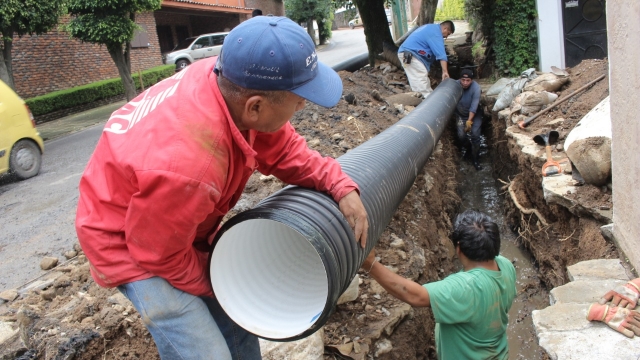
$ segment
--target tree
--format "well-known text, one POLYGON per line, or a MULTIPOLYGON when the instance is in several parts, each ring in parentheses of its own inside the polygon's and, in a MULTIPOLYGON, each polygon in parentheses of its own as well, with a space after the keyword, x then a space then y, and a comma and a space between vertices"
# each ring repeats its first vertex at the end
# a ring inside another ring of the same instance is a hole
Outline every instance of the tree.
POLYGON ((315 39, 315 30, 312 23, 317 20, 319 31, 319 43, 322 45, 331 34, 329 25, 329 30, 327 33, 325 22, 332 22, 334 8, 331 0, 287 0, 285 3, 285 8, 286 16, 298 23, 307 23, 307 32, 312 39, 315 39))
POLYGON ((136 95, 135 84, 131 76, 131 42, 135 32, 139 27, 135 22, 135 14, 160 9, 162 0, 68 0, 68 6, 69 12, 73 17, 65 27, 66 31, 72 36, 86 42, 105 45, 117 68, 125 89, 125 95, 130 102, 136 95))
POLYGON ((385 6, 386 0, 355 0, 353 1, 357 8, 363 23, 364 29, 369 55, 369 64, 374 67, 376 56, 383 51, 383 42, 393 43, 393 39, 389 28, 385 10, 385 6))
POLYGON ((65 12, 64 4, 64 0, 0 0, 0 38, 2 39, 0 55, 0 79, 15 90, 12 63, 12 52, 13 40, 15 33, 19 36, 45 33, 51 30, 58 22, 59 17, 65 12))
POLYGON ((418 18, 417 25, 420 26, 425 24, 429 24, 434 23, 438 0, 422 0, 421 5, 420 12, 418 18))

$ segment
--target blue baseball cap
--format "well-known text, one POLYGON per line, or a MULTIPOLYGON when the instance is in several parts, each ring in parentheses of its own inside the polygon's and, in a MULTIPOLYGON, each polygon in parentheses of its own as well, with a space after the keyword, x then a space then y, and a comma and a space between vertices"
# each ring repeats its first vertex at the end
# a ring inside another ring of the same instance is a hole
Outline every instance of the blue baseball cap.
POLYGON ((326 65, 318 61, 314 43, 302 27, 286 17, 260 16, 245 21, 233 29, 225 39, 215 69, 216 74, 223 76, 235 84, 248 89, 267 91, 282 90, 289 91, 323 107, 334 107, 342 97, 342 81, 336 72, 326 65))

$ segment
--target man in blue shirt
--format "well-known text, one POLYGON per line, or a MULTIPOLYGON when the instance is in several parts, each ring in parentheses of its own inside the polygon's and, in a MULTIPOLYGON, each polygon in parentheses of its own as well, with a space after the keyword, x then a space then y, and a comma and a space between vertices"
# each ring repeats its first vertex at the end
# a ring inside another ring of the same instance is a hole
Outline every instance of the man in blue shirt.
POLYGON ((468 69, 463 69, 460 78, 458 81, 463 89, 463 94, 458 103, 455 111, 457 130, 457 135, 460 145, 467 149, 466 155, 471 155, 472 161, 476 170, 480 170, 479 157, 480 140, 483 112, 482 106, 478 103, 480 102, 481 89, 478 83, 472 80, 473 72, 468 69), (466 133, 470 133, 468 138, 466 133))
POLYGON ((399 59, 402 64, 413 92, 421 92, 425 98, 432 92, 430 80, 428 74, 432 63, 436 61, 440 62, 442 69, 442 80, 449 78, 447 62, 447 56, 444 44, 444 39, 455 32, 455 27, 453 22, 449 21, 445 21, 440 24, 430 24, 424 25, 413 31, 403 43, 398 50, 398 55, 399 59))

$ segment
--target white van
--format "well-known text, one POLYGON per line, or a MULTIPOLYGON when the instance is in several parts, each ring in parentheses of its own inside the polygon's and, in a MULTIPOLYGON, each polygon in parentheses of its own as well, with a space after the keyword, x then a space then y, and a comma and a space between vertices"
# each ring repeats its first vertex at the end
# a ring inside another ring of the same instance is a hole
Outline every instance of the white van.
POLYGON ((183 40, 169 53, 163 55, 163 62, 166 64, 176 64, 176 72, 183 69, 190 64, 198 60, 219 55, 221 50, 224 39, 228 34, 228 32, 220 32, 216 33, 205 34, 195 37, 191 37, 183 40))

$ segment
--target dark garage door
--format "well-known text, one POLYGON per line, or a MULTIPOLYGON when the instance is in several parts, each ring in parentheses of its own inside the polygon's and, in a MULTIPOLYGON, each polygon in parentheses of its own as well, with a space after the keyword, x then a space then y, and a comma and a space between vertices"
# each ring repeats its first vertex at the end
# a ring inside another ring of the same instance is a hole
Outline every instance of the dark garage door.
POLYGON ((601 59, 607 57, 607 42, 605 4, 605 0, 562 0, 565 55, 565 62, 567 67, 573 67, 579 63, 584 59, 601 59))

